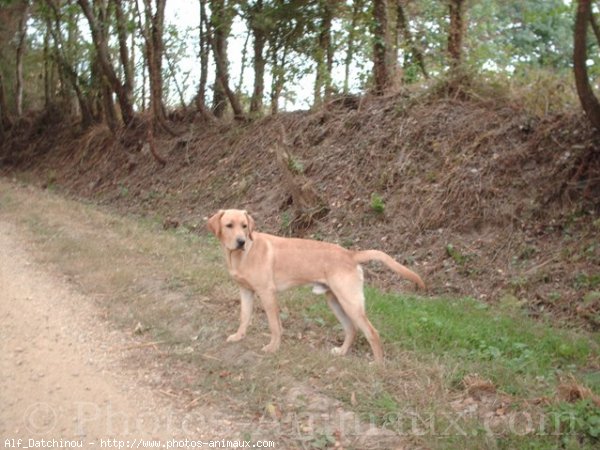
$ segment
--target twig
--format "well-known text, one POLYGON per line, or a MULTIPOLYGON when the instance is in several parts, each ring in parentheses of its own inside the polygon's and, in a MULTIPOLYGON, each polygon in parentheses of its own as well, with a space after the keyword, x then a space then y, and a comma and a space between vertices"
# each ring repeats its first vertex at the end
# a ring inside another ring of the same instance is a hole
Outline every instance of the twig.
POLYGON ((158 391, 164 395, 168 396, 172 398, 179 398, 179 396, 170 392, 164 390, 160 390, 158 391))
POLYGON ((217 357, 203 353, 203 354, 199 355, 204 358, 218 361, 223 361, 223 360, 217 357))
POLYGON ((151 341, 153 342, 148 342, 130 345, 119 347, 112 347, 109 351, 119 350, 121 351, 147 347, 156 347, 156 345, 166 343, 166 341, 151 341))

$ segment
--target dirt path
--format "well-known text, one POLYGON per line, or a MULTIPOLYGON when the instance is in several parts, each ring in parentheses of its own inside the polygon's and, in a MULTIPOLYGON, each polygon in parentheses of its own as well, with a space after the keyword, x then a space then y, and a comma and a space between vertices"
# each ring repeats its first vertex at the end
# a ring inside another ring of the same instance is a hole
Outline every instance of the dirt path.
POLYGON ((16 439, 11 443, 27 446, 31 440, 67 440, 82 444, 83 448, 94 448, 109 443, 135 447, 150 440, 160 441, 162 448, 172 438, 193 440, 235 439, 230 420, 209 409, 187 413, 174 408, 169 399, 138 382, 144 371, 123 368, 122 354, 131 344, 131 336, 113 330, 100 318, 91 300, 75 292, 68 283, 35 263, 15 225, 0 220, 0 438, 6 447, 7 439, 16 439))

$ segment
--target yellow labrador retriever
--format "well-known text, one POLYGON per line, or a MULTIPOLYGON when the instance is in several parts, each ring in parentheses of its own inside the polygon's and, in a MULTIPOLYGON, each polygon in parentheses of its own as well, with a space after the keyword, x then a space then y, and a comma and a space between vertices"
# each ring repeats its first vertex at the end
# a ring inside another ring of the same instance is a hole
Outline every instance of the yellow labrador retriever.
POLYGON ((363 290, 363 272, 360 263, 376 260, 386 264, 389 268, 405 278, 414 282, 421 288, 425 288, 423 281, 417 274, 397 262, 387 254, 377 250, 351 251, 334 244, 311 240, 279 237, 255 231, 255 221, 246 211, 231 209, 219 211, 210 218, 207 225, 220 241, 223 249, 229 273, 239 286, 241 294, 241 322, 236 333, 228 337, 227 341, 238 341, 244 338, 252 315, 254 295, 258 295, 267 314, 271 337, 269 344, 263 347, 263 351, 276 352, 280 345, 282 329, 276 296, 276 292, 300 285, 312 285, 314 293, 326 295, 329 306, 344 328, 345 338, 342 346, 332 349, 332 354, 345 355, 351 347, 358 328, 364 333, 372 349, 375 362, 383 362, 383 351, 378 333, 367 318, 365 312, 365 300, 363 290))

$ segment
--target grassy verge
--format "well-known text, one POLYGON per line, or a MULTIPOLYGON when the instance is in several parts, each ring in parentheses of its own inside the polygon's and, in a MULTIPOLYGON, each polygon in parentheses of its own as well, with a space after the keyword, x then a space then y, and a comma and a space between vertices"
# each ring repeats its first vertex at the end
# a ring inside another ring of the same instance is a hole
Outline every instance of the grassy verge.
MULTIPOLYGON (((237 328, 238 305, 237 291, 225 272, 217 242, 204 234, 196 234, 183 229, 164 231, 158 222, 123 216, 88 205, 0 180, 0 217, 18 225, 31 242, 38 259, 63 274, 98 303, 99 314, 120 329, 131 331, 136 340, 159 343, 160 353, 151 346, 133 350, 128 355, 130 363, 157 368, 161 389, 170 391, 188 407, 205 403, 224 404, 249 422, 273 421, 279 423, 279 432, 288 439, 289 447, 324 448, 334 443, 336 434, 356 435, 359 427, 333 420, 332 408, 352 411, 362 421, 384 429, 409 446, 449 449, 461 445, 471 448, 594 448, 600 434, 600 407, 594 401, 600 391, 599 335, 572 329, 562 329, 528 318, 520 308, 493 306, 468 299, 403 296, 367 290, 369 316, 382 335, 387 360, 385 367, 372 367, 368 361, 370 352, 364 337, 359 339, 350 358, 332 358, 328 350, 342 340, 342 331, 322 299, 301 288, 280 296, 285 333, 281 351, 275 356, 262 355, 259 349, 268 339, 266 322, 258 307, 248 339, 238 344, 226 344, 225 337, 237 328)), ((355 438, 356 448, 377 448, 381 434, 364 440, 365 436, 355 438)))

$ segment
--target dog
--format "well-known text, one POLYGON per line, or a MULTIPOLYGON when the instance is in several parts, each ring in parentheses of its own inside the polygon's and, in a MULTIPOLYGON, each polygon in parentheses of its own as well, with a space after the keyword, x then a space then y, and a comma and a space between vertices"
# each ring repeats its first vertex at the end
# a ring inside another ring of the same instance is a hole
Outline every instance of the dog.
POLYGON ((342 325, 345 333, 344 344, 331 350, 334 355, 347 355, 359 328, 363 332, 371 347, 375 363, 383 363, 384 356, 379 334, 366 317, 363 287, 364 277, 360 264, 373 260, 382 262, 399 275, 417 284, 420 288, 425 289, 425 285, 419 275, 400 264, 387 254, 377 250, 352 251, 330 243, 305 239, 280 237, 256 231, 254 219, 244 210, 231 209, 219 211, 209 218, 206 226, 220 240, 229 273, 239 286, 241 301, 240 325, 236 333, 227 338, 227 342, 236 342, 244 338, 251 320, 255 294, 259 297, 266 313, 270 330, 270 342, 261 349, 266 352, 276 352, 280 346, 282 329, 276 293, 298 285, 312 285, 314 293, 326 295, 328 305, 342 325))

